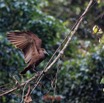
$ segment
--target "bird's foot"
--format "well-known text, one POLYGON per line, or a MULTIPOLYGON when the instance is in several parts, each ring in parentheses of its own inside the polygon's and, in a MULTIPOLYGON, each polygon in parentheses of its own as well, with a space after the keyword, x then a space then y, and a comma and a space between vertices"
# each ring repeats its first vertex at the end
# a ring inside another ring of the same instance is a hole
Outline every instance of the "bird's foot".
POLYGON ((33 73, 34 72, 38 72, 34 69, 36 68, 32 68, 33 73))

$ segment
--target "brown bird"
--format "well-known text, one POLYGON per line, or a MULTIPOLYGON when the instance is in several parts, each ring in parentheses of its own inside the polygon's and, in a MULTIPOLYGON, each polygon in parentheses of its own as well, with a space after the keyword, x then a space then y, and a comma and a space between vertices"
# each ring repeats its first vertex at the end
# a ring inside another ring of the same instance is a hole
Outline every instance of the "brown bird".
POLYGON ((24 56, 24 59, 27 64, 27 65, 21 73, 21 74, 25 74, 28 70, 33 69, 41 62, 45 59, 45 54, 47 54, 47 53, 44 48, 41 48, 42 42, 43 41, 36 36, 36 35, 31 32, 27 32, 29 31, 25 32, 9 32, 7 36, 8 40, 23 52, 24 56))

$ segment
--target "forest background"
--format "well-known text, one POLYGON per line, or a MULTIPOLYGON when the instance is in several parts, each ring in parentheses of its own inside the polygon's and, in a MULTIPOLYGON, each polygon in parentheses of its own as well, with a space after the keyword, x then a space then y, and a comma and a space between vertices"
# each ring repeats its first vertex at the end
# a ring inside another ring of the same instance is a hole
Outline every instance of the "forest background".
MULTIPOLYGON (((52 102, 59 103, 74 103, 104 103, 104 91, 103 93, 104 82, 103 78, 104 74, 104 34, 101 35, 97 34, 96 35, 92 33, 92 28, 93 30, 94 25, 98 25, 104 32, 104 16, 101 14, 104 14, 104 1, 102 0, 99 4, 95 1, 88 12, 73 38, 62 56, 54 65, 49 71, 46 75, 41 81, 39 86, 33 91, 32 95, 32 99, 33 103, 50 103, 53 101, 43 97, 49 96, 53 97, 58 96, 61 98, 59 101, 56 99, 52 102)), ((22 78, 19 73, 26 65, 23 59, 23 56, 20 51, 12 45, 10 43, 7 39, 7 32, 17 30, 28 30, 33 32, 41 38, 43 42, 43 46, 47 51, 50 55, 37 67, 37 71, 41 71, 49 60, 52 55, 65 38, 69 33, 72 27, 85 9, 88 4, 90 0, 22 0, 0 0, 0 93, 15 86, 14 81, 15 83, 14 76, 20 83, 32 77, 34 73, 29 72, 25 75, 22 78)), ((18 103, 21 101, 22 93, 22 88, 16 91, 1 97, 0 98, 1 103, 18 103)), ((34 82, 31 83, 34 85, 34 82)))

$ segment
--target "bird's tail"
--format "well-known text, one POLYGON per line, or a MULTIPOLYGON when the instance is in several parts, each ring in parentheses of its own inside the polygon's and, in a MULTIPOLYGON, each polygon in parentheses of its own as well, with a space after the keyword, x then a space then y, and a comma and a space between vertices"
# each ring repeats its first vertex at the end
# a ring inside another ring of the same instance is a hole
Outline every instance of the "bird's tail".
POLYGON ((26 74, 27 71, 31 69, 30 68, 32 67, 29 66, 25 67, 23 71, 22 70, 21 74, 26 74))

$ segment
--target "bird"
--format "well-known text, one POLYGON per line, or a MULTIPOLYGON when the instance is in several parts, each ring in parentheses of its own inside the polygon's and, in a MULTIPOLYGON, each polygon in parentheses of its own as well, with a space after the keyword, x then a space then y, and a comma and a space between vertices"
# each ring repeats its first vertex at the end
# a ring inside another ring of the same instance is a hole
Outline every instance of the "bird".
POLYGON ((37 35, 32 32, 28 31, 15 31, 11 32, 8 32, 7 35, 7 39, 14 45, 19 49, 20 49, 23 54, 24 54, 24 58, 25 62, 27 65, 21 73, 21 74, 25 74, 27 71, 32 69, 34 70, 36 66, 38 66, 45 58, 47 54, 48 56, 48 54, 44 48, 42 48, 42 41, 37 35))

